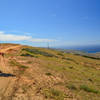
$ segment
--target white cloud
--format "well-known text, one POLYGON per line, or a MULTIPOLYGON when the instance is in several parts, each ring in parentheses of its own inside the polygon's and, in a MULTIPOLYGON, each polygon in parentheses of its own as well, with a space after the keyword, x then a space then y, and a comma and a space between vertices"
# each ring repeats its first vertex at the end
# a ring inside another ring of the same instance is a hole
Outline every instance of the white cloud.
POLYGON ((33 38, 29 41, 34 42, 52 42, 57 40, 44 39, 33 39, 33 38))
MULTIPOLYGON (((33 36, 33 33, 21 31, 15 30, 10 30, 6 32, 12 33, 16 33, 21 34, 19 33, 26 35, 31 35, 32 34, 33 36)), ((35 35, 35 34, 34 33, 34 35, 35 35)))
POLYGON ((5 34, 5 33, 1 31, 0 34, 0 41, 17 41, 28 40, 32 38, 29 36, 23 36, 19 35, 21 36, 17 35, 9 34, 5 34))
POLYGON ((32 38, 32 36, 22 35, 8 34, 7 35, 4 31, 0 31, 0 41, 24 41, 24 40, 32 42, 52 42, 56 40, 48 39, 42 39, 36 38, 32 38))

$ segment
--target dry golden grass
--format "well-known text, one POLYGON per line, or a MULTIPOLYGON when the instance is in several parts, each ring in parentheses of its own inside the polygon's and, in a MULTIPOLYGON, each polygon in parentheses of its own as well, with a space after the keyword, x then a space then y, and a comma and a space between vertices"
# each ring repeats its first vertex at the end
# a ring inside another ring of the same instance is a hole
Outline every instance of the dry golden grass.
MULTIPOLYGON (((15 84, 9 86, 12 87, 12 90, 8 91, 10 92, 10 96, 7 98, 12 98, 12 100, 18 99, 25 100, 99 100, 100 96, 100 69, 99 71, 100 66, 100 62, 99 60, 83 57, 77 55, 69 54, 54 50, 42 48, 38 48, 26 46, 21 46, 21 47, 15 50, 9 51, 11 52, 6 53, 5 58, 6 67, 7 66, 11 69, 12 69, 11 73, 17 76, 15 78, 11 78, 11 80, 15 80, 15 84), (28 50, 26 49, 27 47, 28 49, 28 50)), ((5 95, 5 98, 8 96, 6 95, 5 95)), ((9 100, 7 99, 5 99, 5 100, 9 100)))

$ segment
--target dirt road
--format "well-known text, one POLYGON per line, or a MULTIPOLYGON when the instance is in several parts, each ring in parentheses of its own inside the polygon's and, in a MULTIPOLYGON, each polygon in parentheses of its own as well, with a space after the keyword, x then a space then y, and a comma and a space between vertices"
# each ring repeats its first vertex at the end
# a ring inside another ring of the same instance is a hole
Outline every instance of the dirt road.
MULTIPOLYGON (((17 79, 16 77, 13 77, 15 76, 11 74, 11 70, 6 64, 6 58, 4 56, 0 55, 0 100, 11 100, 11 96, 13 89, 13 87, 17 79)), ((5 53, 9 50, 11 49, 15 49, 21 46, 13 46, 5 49, 1 49, 0 52, 1 53, 5 53)))
POLYGON ((21 47, 21 45, 17 45, 19 46, 13 46, 3 49, 0 50, 0 52, 5 53, 7 53, 5 52, 11 49, 15 49, 21 47))

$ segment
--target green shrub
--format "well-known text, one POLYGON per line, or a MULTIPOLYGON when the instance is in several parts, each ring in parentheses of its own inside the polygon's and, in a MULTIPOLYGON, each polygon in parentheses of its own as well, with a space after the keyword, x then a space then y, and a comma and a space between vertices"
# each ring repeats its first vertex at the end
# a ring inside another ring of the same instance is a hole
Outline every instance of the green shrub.
POLYGON ((93 59, 100 60, 100 58, 98 58, 86 55, 82 55, 83 57, 93 59))
POLYGON ((20 55, 22 56, 33 57, 37 58, 39 56, 35 56, 31 54, 27 53, 23 53, 23 54, 20 55))
POLYGON ((63 57, 61 58, 65 60, 67 58, 63 57))
POLYGON ((49 99, 60 100, 64 100, 65 97, 66 99, 66 95, 61 91, 51 88, 52 89, 45 89, 43 92, 43 93, 45 97, 45 98, 49 99))
POLYGON ((25 56, 34 57, 33 55, 26 53, 22 54, 21 55, 21 56, 25 56))
POLYGON ((73 66, 69 66, 70 69, 73 69, 73 66))
POLYGON ((15 60, 11 60, 10 63, 10 65, 14 67, 15 65, 18 69, 19 70, 15 70, 14 74, 15 72, 17 76, 18 75, 24 74, 25 71, 28 67, 24 65, 21 64, 15 60))
POLYGON ((67 88, 73 90, 77 90, 77 87, 75 85, 71 84, 70 84, 66 86, 67 88))
POLYGON ((65 56, 61 53, 58 53, 57 55, 61 56, 65 56))
POLYGON ((48 75, 46 76, 50 76, 53 75, 49 72, 44 74, 48 75))
POLYGON ((93 59, 100 60, 100 58, 95 57, 87 55, 75 54, 73 55, 81 56, 87 58, 93 59))
POLYGON ((74 63, 78 64, 74 59, 70 58, 61 58, 63 59, 74 62, 74 63))
POLYGON ((11 60, 10 63, 12 66, 18 66, 20 68, 25 68, 23 69, 27 68, 28 68, 28 67, 21 64, 15 60, 11 60))
POLYGON ((67 60, 72 61, 76 61, 70 58, 64 58, 67 60))
POLYGON ((95 94, 99 93, 99 91, 89 87, 86 85, 82 85, 81 84, 80 89, 85 91, 88 92, 97 93, 95 94))
POLYGON ((57 57, 55 55, 42 51, 36 49, 24 48, 23 47, 22 51, 26 51, 33 54, 38 54, 49 57, 57 57))

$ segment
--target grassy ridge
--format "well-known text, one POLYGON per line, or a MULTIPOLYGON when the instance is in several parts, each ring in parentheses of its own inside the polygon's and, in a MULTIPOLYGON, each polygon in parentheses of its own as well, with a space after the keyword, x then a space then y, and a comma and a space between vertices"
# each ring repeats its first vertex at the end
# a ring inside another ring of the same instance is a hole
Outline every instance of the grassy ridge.
POLYGON ((18 66, 18 68, 20 68, 27 69, 23 71, 27 71, 27 72, 23 73, 30 78, 30 77, 34 77, 35 80, 37 80, 36 87, 38 87, 36 90, 45 98, 44 100, 48 99, 53 100, 67 100, 67 98, 71 98, 71 100, 73 100, 73 98, 78 98, 78 100, 99 100, 100 94, 100 86, 99 88, 100 80, 100 69, 99 71, 100 65, 100 61, 97 59, 92 58, 84 56, 80 56, 72 54, 66 53, 59 51, 41 48, 39 48, 24 46, 20 51, 18 56, 16 58, 16 60, 11 60, 10 63, 13 66, 18 66), (19 63, 20 58, 20 60, 26 63, 19 63), (28 67, 26 68, 26 66, 30 66, 28 67), (30 71, 28 72, 28 70, 32 70, 30 71))

